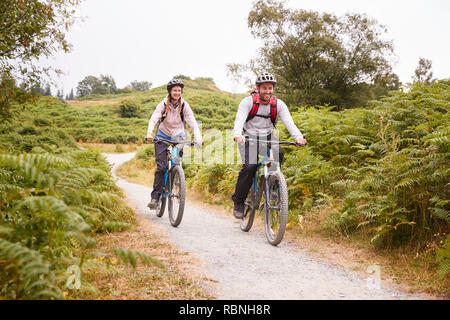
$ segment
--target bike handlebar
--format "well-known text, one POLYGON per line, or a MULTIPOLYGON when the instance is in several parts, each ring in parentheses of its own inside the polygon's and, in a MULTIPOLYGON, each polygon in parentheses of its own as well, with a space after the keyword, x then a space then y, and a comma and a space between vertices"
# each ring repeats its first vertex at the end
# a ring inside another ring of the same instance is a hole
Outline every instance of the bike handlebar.
POLYGON ((190 144, 188 145, 193 146, 197 144, 193 141, 173 141, 164 139, 156 138, 153 141, 153 143, 157 143, 164 142, 168 143, 172 145, 183 144, 190 144))
MULTIPOLYGON (((245 140, 249 142, 262 143, 268 143, 282 145, 290 145, 299 147, 303 147, 303 146, 296 143, 297 142, 285 141, 268 141, 260 140, 250 139, 246 137, 245 136, 245 140)), ((307 144, 303 145, 306 146, 306 145, 307 144)))

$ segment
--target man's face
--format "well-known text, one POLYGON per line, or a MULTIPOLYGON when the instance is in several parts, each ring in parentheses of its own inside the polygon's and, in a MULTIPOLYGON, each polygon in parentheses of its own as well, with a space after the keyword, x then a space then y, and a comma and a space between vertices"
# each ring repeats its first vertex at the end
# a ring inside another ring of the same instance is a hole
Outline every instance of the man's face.
POLYGON ((259 92, 260 99, 263 101, 269 101, 271 98, 273 94, 274 87, 272 83, 263 83, 257 88, 259 88, 258 92, 259 92))
POLYGON ((175 86, 171 88, 170 94, 172 99, 177 100, 181 97, 182 91, 182 90, 181 86, 175 86))

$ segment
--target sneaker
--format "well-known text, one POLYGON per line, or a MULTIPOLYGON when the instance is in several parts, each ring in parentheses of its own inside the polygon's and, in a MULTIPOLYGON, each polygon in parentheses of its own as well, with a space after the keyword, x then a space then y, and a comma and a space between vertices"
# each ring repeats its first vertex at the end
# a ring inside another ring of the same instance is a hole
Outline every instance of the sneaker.
POLYGON ((233 213, 236 219, 242 219, 244 215, 244 203, 234 203, 234 206, 233 213))
POLYGON ((147 206, 148 207, 152 210, 157 209, 158 204, 158 200, 156 199, 151 199, 151 203, 150 201, 147 206))

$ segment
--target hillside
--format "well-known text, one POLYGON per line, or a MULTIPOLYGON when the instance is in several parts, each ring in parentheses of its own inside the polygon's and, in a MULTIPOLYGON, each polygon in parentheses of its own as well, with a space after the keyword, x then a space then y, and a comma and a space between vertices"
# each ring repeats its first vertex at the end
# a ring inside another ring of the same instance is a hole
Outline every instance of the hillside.
MULTIPOLYGON (((164 85, 147 91, 116 95, 103 95, 87 96, 75 101, 66 101, 71 108, 66 108, 63 114, 52 117, 54 123, 57 127, 66 128, 67 132, 77 140, 107 143, 121 143, 136 142, 145 138, 149 118, 157 105, 168 93, 164 85), (128 114, 121 113, 121 109, 130 110, 128 114)), ((235 95, 219 90, 211 81, 199 79, 201 80, 184 80, 185 86, 183 96, 193 109, 196 119, 203 129, 215 128, 220 129, 232 128, 238 104, 244 95, 235 95)))

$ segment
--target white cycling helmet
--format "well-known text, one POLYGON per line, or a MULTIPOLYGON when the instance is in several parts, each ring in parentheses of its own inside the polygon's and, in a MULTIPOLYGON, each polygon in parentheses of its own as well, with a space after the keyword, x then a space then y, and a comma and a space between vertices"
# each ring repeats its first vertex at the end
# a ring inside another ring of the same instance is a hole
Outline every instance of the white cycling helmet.
POLYGON ((272 74, 266 72, 259 75, 256 80, 256 85, 258 86, 262 84, 263 83, 271 83, 275 86, 277 82, 275 78, 272 74))

